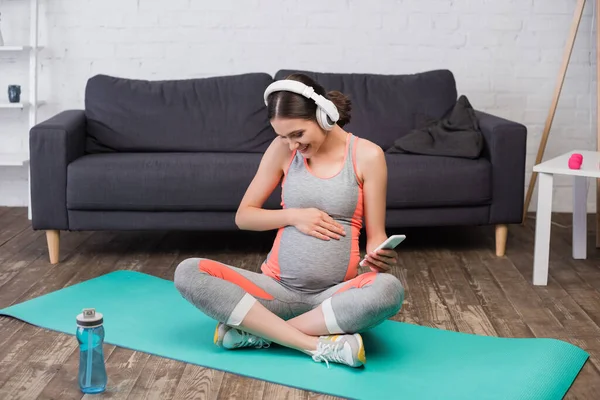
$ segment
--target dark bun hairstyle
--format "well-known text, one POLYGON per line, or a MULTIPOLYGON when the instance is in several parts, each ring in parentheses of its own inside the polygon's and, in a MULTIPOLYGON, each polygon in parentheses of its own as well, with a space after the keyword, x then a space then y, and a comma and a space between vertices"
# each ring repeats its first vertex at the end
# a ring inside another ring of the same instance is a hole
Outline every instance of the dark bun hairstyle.
MULTIPOLYGON (((298 118, 316 121, 316 114, 317 106, 314 101, 299 94, 288 91, 278 91, 269 95, 267 102, 267 110, 269 120, 277 117, 286 118, 298 118)), ((350 122, 352 105, 348 97, 339 91, 332 91, 326 92, 324 88, 307 75, 299 73, 294 73, 284 79, 296 80, 314 88, 315 92, 332 101, 337 108, 339 115, 338 126, 342 127, 350 122)))

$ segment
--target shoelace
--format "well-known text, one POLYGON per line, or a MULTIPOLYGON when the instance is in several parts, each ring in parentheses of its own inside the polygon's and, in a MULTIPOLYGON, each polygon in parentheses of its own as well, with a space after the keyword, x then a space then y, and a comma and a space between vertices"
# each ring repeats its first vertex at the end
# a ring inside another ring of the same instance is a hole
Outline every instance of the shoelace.
POLYGON ((270 346, 270 342, 269 342, 264 339, 257 336, 244 331, 238 330, 242 337, 242 339, 238 347, 242 347, 247 345, 251 345, 257 347, 267 348, 270 346))
POLYGON ((340 347, 341 343, 329 343, 319 342, 315 353, 312 357, 314 361, 318 362, 320 361, 324 361, 329 369, 329 361, 333 361, 346 364, 346 362, 338 351, 340 347))

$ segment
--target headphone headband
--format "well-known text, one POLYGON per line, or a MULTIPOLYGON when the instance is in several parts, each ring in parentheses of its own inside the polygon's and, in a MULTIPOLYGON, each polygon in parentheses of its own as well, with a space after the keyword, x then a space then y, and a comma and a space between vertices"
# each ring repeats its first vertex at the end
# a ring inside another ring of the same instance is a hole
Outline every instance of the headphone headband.
POLYGON ((264 101, 266 106, 268 103, 267 99, 270 94, 277 91, 288 91, 296 93, 313 100, 317 106, 317 119, 320 125, 325 129, 331 129, 338 120, 339 118, 339 113, 334 103, 330 100, 315 92, 313 87, 304 84, 298 81, 287 79, 272 82, 264 92, 264 101), (323 111, 324 112, 332 123, 330 123, 324 118, 319 118, 323 111), (319 109, 322 110, 320 114, 319 109))

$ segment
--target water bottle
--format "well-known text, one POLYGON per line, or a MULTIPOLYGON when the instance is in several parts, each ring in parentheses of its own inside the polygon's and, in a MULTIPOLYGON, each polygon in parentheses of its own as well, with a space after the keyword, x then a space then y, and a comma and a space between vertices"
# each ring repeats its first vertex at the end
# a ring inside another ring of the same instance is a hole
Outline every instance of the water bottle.
POLYGON ((107 377, 103 350, 104 336, 103 317, 101 313, 97 313, 93 308, 84 309, 77 317, 77 329, 76 336, 79 343, 80 354, 78 378, 79 386, 82 392, 88 394, 102 393, 105 390, 107 382, 107 377))

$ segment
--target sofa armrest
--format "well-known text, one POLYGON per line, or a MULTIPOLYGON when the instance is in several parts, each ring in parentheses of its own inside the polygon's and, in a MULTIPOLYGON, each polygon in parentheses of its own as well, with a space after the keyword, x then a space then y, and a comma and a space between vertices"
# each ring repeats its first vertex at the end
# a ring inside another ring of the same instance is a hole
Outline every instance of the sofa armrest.
POLYGON ((84 110, 69 110, 60 113, 47 120, 40 123, 31 128, 29 137, 30 143, 30 174, 32 225, 33 229, 46 229, 65 230, 69 228, 66 202, 67 170, 68 164, 79 157, 83 156, 85 152, 86 119, 84 110))
POLYGON ((524 204, 524 190, 525 178, 527 129, 524 125, 480 111, 476 111, 479 125, 484 137, 484 145, 483 156, 490 160, 492 167, 492 202, 489 219, 489 224, 521 223, 524 204))

